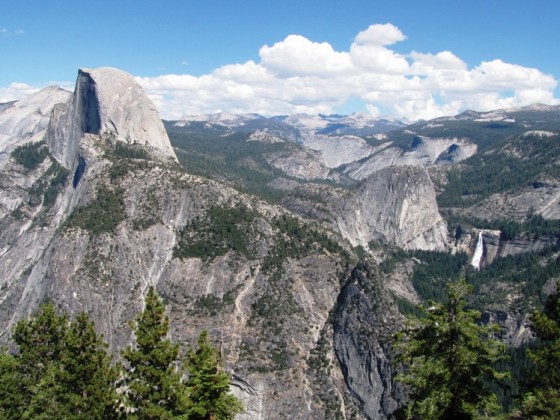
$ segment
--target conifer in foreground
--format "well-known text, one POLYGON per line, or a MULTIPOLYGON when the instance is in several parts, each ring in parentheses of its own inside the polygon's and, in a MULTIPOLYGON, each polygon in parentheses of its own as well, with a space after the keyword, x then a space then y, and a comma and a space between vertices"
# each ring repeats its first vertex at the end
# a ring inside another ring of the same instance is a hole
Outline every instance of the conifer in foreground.
POLYGON ((118 371, 111 363, 111 357, 106 353, 107 344, 96 334, 93 323, 85 313, 78 314, 75 321, 70 321, 66 314, 59 315, 51 302, 41 306, 35 316, 27 320, 19 321, 14 331, 13 338, 18 347, 18 351, 15 355, 5 354, 0 355, 0 417, 8 419, 30 418, 37 419, 58 418, 91 419, 101 418, 106 419, 116 418, 118 398, 115 388, 118 371))
POLYGON ((409 327, 396 335, 396 348, 399 353, 397 360, 404 368, 403 372, 395 377, 397 381, 407 385, 410 391, 410 401, 404 410, 406 418, 453 419, 470 419, 499 410, 496 395, 488 389, 488 383, 503 379, 506 375, 497 371, 492 367, 504 357, 505 346, 493 337, 496 331, 494 327, 479 325, 480 315, 478 311, 465 309, 466 297, 473 289, 462 280, 448 285, 448 298, 446 303, 429 302, 429 306, 420 308, 425 317, 410 319, 409 327))
POLYGON ((533 364, 531 374, 531 391, 524 395, 522 405, 521 412, 514 414, 515 419, 519 414, 521 418, 547 419, 560 418, 560 289, 560 282, 558 282, 556 292, 549 296, 543 311, 535 311, 531 317, 532 329, 539 341, 539 345, 534 351, 530 351, 529 356, 533 364))
POLYGON ((189 398, 188 420, 229 420, 234 419, 235 415, 244 411, 244 407, 238 399, 229 392, 230 377, 220 366, 220 358, 216 349, 211 345, 207 332, 203 330, 198 339, 198 348, 189 350, 186 363, 189 377, 187 386, 189 398))
POLYGON ((126 392, 128 403, 134 415, 141 419, 159 419, 172 418, 185 413, 187 405, 187 396, 185 386, 182 380, 182 372, 179 353, 179 345, 173 342, 168 338, 169 328, 169 319, 165 312, 164 304, 151 286, 145 298, 145 309, 137 316, 134 327, 136 343, 123 351, 122 355, 126 362, 126 392))

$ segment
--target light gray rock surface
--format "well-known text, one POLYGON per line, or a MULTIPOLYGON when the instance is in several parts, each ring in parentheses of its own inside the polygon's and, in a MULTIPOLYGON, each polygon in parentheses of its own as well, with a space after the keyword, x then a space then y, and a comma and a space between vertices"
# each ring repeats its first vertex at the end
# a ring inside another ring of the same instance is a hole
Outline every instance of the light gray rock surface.
POLYGON ((378 170, 391 166, 399 166, 412 165, 426 167, 445 164, 455 163, 465 159, 475 154, 477 150, 477 146, 465 139, 451 138, 437 138, 421 137, 417 136, 412 146, 408 151, 397 147, 390 147, 390 143, 385 143, 385 148, 378 150, 374 150, 369 157, 349 164, 343 171, 351 177, 358 180, 363 180, 378 170))
POLYGON ((43 140, 51 115, 52 110, 57 104, 66 102, 72 93, 55 86, 51 86, 43 89, 36 93, 0 109, 0 169, 6 161, 10 153, 15 147, 30 142, 43 140))
POLYGON ((508 219, 521 221, 525 219, 529 213, 541 214, 546 219, 551 219, 555 220, 560 219, 560 181, 549 177, 547 178, 516 190, 509 192, 494 194, 481 202, 466 209, 461 211, 464 214, 485 219, 492 220, 507 218, 508 219))
POLYGON ((372 241, 396 245, 406 249, 444 250, 448 245, 447 225, 439 213, 433 185, 425 169, 411 166, 385 168, 374 173, 361 184, 354 197, 345 202, 336 221, 339 230, 354 246, 359 245, 365 246, 372 241))
POLYGON ((83 136, 89 133, 129 144, 147 145, 162 157, 177 160, 160 117, 155 107, 132 76, 120 70, 112 68, 100 68, 98 69, 81 69, 78 73, 74 94, 68 102, 55 108, 47 139, 51 152, 57 160, 67 168, 72 169, 76 167, 79 145, 83 136))

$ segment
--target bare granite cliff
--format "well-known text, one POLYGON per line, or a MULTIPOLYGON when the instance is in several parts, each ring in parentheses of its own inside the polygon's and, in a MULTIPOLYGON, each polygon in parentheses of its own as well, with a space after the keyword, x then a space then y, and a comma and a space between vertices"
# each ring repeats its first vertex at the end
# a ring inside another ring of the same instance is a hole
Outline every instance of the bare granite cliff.
POLYGON ((354 245, 366 246, 371 241, 395 245, 408 249, 443 250, 448 246, 446 223, 439 213, 433 184, 424 168, 414 166, 387 167, 370 175, 360 186, 353 197, 345 201, 338 213, 336 222, 341 234, 354 245))
POLYGON ((343 188, 330 185, 309 184, 293 186, 289 183, 286 188, 292 191, 282 204, 292 211, 306 217, 318 220, 330 226, 354 246, 368 247, 371 242, 397 246, 409 250, 419 249, 426 250, 444 250, 450 247, 446 222, 439 213, 434 186, 426 170, 418 166, 386 167, 373 173, 356 187, 343 188))
POLYGON ((372 263, 364 262, 355 268, 340 295, 334 317, 334 342, 336 354, 344 371, 344 375, 352 400, 367 419, 387 418, 398 408, 398 399, 402 397, 401 392, 392 383, 393 373, 389 343, 402 321, 391 296, 383 284, 382 277, 372 263))
POLYGON ((158 154, 177 160, 160 117, 155 107, 132 76, 120 70, 112 68, 101 68, 97 69, 79 69, 74 94, 66 104, 61 104, 54 109, 48 132, 47 141, 51 153, 62 165, 73 170, 77 164, 79 144, 84 135, 91 134, 110 138, 130 144, 146 145, 154 149, 158 154))

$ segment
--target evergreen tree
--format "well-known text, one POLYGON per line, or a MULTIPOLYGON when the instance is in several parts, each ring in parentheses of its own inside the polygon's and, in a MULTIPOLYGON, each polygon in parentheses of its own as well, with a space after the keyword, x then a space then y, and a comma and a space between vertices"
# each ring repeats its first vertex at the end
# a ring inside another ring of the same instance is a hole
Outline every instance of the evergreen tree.
POLYGON ((229 392, 230 380, 229 376, 220 366, 220 358, 217 351, 210 343, 207 332, 203 330, 198 339, 198 349, 189 349, 187 360, 187 366, 189 377, 187 386, 189 398, 188 420, 227 420, 234 419, 235 415, 245 410, 242 403, 229 392))
POLYGON ((25 320, 21 320, 17 323, 13 333, 13 339, 18 347, 17 360, 17 370, 14 374, 17 381, 16 387, 20 406, 11 408, 19 413, 15 418, 25 418, 33 400, 40 390, 40 384, 49 371, 53 369, 52 365, 59 362, 64 349, 64 340, 68 325, 68 317, 64 315, 58 315, 55 307, 50 301, 40 306, 35 316, 25 320))
POLYGON ((17 419, 21 417, 22 407, 24 407, 24 395, 22 392, 21 384, 19 375, 20 367, 18 359, 12 355, 5 352, 0 353, 0 419, 17 419))
POLYGON ((58 315, 53 303, 46 303, 40 307, 36 315, 30 319, 19 321, 14 331, 13 338, 18 347, 17 355, 4 354, 0 356, 0 414, 7 419, 15 418, 50 419, 54 418, 91 419, 112 418, 116 416, 117 395, 115 389, 117 374, 106 351, 107 345, 97 336, 93 324, 85 313, 79 315, 74 322, 70 322, 66 314, 58 315))
POLYGON ((63 417, 78 419, 108 419, 116 417, 118 397, 115 388, 118 376, 118 371, 111 363, 111 358, 106 351, 107 345, 97 334, 94 328, 94 324, 86 313, 82 313, 77 316, 75 321, 70 324, 65 335, 64 348, 59 360, 51 366, 37 386, 38 390, 30 405, 28 412, 32 418, 37 418, 41 415, 47 415, 46 418, 63 417))
POLYGON ((461 280, 448 286, 448 298, 446 303, 430 302, 428 307, 420 308, 425 317, 411 319, 410 327, 396 335, 397 360, 403 364, 404 372, 396 376, 396 380, 409 386, 411 399, 405 410, 406 418, 447 419, 471 419, 481 412, 498 411, 497 396, 490 391, 487 386, 489 382, 502 379, 505 375, 496 371, 492 366, 499 360, 504 358, 505 347, 493 337, 496 329, 492 326, 483 326, 476 323, 481 319, 478 311, 465 309, 465 299, 473 288, 461 280))
POLYGON ((560 290, 560 282, 558 282, 556 292, 549 297, 543 311, 535 311, 531 318, 533 331, 541 343, 534 351, 530 351, 529 356, 533 364, 531 372, 531 391, 524 396, 522 405, 521 414, 523 418, 560 418, 560 290))
POLYGON ((158 419, 173 418, 184 413, 186 409, 187 403, 185 386, 181 381, 182 373, 180 366, 179 346, 168 338, 169 326, 169 319, 166 315, 163 303, 156 293, 151 286, 145 300, 145 307, 143 311, 136 319, 134 330, 137 345, 130 346, 123 352, 123 356, 127 363, 126 372, 127 397, 135 416, 142 419, 158 419))

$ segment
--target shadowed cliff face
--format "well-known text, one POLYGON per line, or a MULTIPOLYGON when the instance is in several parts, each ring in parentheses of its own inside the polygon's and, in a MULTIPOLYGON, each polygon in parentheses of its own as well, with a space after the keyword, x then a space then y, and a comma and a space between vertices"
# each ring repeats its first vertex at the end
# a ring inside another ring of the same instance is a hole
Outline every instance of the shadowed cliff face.
POLYGON ((333 323, 335 352, 343 371, 346 384, 354 401, 368 419, 387 418, 397 407, 398 392, 393 392, 391 358, 388 343, 390 343, 392 334, 400 327, 400 316, 387 290, 383 288, 382 277, 372 264, 364 262, 354 269, 350 278, 339 295, 333 323))
POLYGON ((82 133, 89 133, 99 135, 101 126, 100 121, 99 106, 95 84, 94 80, 86 74, 80 71, 77 84, 77 89, 80 93, 78 96, 80 104, 78 111, 79 115, 83 116, 81 126, 82 133))

